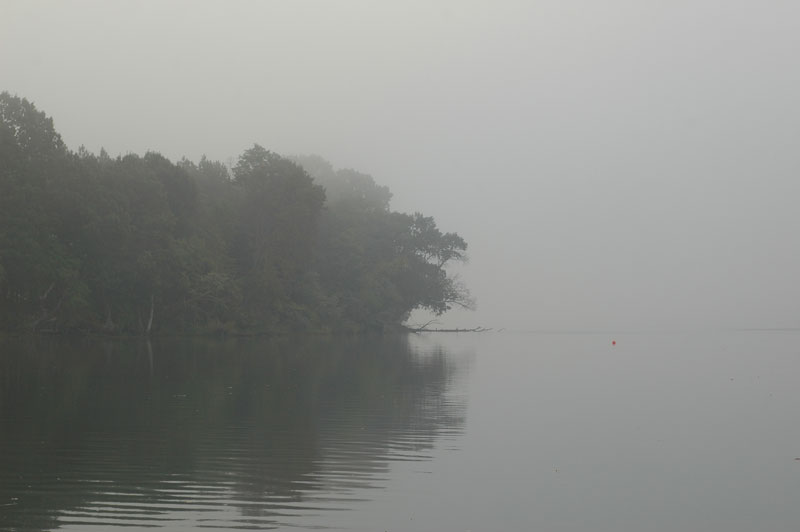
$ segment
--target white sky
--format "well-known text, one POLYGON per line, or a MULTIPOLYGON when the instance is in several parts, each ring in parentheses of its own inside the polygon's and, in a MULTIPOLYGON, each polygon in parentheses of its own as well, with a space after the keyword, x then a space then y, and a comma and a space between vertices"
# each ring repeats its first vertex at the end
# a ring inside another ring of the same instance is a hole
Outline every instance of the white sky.
POLYGON ((800 173, 800 2, 763 0, 447 1, 69 1, 0 0, 0 88, 27 98, 51 116, 69 147, 122 153, 156 150, 171 158, 234 158, 255 142, 282 154, 318 153, 340 167, 355 167, 392 188, 394 209, 432 214, 444 230, 458 232, 469 241, 471 261, 461 272, 478 299, 479 311, 442 318, 442 325, 525 329, 614 330, 724 327, 792 327, 800 325, 800 173))

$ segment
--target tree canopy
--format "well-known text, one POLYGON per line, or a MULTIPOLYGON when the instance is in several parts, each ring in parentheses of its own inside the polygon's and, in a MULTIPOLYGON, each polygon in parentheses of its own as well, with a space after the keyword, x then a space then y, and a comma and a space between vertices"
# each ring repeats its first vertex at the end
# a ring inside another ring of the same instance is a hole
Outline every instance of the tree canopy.
POLYGON ((377 184, 372 177, 351 169, 336 169, 318 155, 286 158, 257 145, 244 151, 233 168, 205 158, 196 163, 185 159, 175 163, 155 152, 112 157, 102 150, 98 156, 82 148, 70 152, 54 128, 53 121, 26 99, 0 93, 0 330, 45 332, 91 331, 115 334, 184 333, 273 333, 293 330, 326 331, 382 330, 401 324, 413 309, 424 308, 441 315, 455 305, 469 307, 473 304, 467 289, 447 272, 447 264, 465 260, 467 244, 457 233, 441 233, 432 217, 390 211, 390 189, 377 184))

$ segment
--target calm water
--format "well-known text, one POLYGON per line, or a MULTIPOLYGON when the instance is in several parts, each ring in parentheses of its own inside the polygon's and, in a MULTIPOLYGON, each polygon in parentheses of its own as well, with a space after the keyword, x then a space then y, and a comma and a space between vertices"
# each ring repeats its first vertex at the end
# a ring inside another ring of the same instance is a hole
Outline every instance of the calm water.
POLYGON ((202 530, 265 529, 384 531, 795 531, 800 529, 800 367, 800 332, 732 332, 728 333, 592 334, 516 334, 494 333, 350 339, 137 342, 0 340, 0 530, 202 530))

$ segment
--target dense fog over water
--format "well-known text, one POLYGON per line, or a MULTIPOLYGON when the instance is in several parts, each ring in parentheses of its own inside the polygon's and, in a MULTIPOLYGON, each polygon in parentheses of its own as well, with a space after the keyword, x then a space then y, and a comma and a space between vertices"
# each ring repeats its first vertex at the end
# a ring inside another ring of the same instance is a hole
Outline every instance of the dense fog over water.
POLYGON ((433 215, 444 231, 456 231, 468 241, 471 260, 460 272, 479 302, 476 313, 451 313, 440 319, 441 325, 528 329, 795 328, 800 312, 800 258, 795 231, 800 223, 798 166, 800 72, 796 65, 800 8, 796 2, 636 1, 438 2, 275 1, 267 2, 73 2, 4 0, 0 2, 0 89, 29 99, 51 116, 69 148, 105 149, 112 155, 155 150, 170 158, 233 160, 255 143, 285 155, 317 153, 335 164, 368 173, 394 192, 392 209, 433 215))
POLYGON ((613 346, 605 333, 495 333, 227 339, 188 339, 0 338, 0 530, 97 532, 161 530, 286 530, 405 531, 528 530, 613 532, 695 530, 714 532, 796 531, 800 513, 796 498, 800 461, 800 426, 796 422, 800 393, 796 384, 798 331, 621 333, 613 346))

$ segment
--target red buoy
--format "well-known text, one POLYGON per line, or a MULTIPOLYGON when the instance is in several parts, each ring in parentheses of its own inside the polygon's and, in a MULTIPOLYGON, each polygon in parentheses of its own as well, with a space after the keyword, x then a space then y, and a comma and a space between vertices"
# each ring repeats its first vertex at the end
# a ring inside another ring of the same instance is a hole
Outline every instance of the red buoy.
POLYGON ((612 340, 612 346, 615 346, 616 345, 616 341, 614 340, 612 340))

